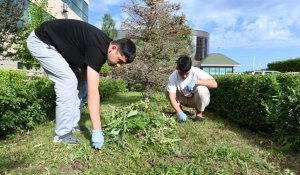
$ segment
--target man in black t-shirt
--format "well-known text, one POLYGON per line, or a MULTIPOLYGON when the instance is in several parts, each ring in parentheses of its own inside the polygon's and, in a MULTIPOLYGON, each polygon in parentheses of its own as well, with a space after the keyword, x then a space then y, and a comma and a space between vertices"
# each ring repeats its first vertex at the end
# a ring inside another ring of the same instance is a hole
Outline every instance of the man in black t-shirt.
POLYGON ((101 127, 100 110, 100 98, 98 89, 99 81, 99 72, 103 64, 107 61, 109 66, 120 66, 121 64, 130 63, 134 60, 136 51, 135 45, 131 40, 126 38, 112 41, 106 34, 94 26, 82 21, 67 19, 58 19, 45 22, 33 31, 27 39, 27 46, 32 55, 37 59, 47 74, 50 80, 54 82, 54 86, 56 94, 56 124, 54 142, 63 142, 69 144, 75 144, 79 141, 72 135, 72 130, 79 127, 78 123, 80 119, 80 99, 78 91, 78 85, 80 82, 80 69, 86 69, 88 85, 88 107, 93 128, 92 135, 92 144, 95 149, 100 149, 104 143, 104 139, 101 127))

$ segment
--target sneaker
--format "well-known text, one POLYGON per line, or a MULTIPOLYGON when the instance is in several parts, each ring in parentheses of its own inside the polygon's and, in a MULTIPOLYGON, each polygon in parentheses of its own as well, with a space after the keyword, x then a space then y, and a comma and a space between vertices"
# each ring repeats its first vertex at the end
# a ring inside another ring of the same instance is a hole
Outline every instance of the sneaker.
POLYGON ((76 126, 71 130, 74 132, 83 132, 90 131, 92 130, 83 125, 78 125, 76 126))
POLYGON ((196 116, 193 120, 195 122, 202 122, 206 119, 205 118, 196 116))
POLYGON ((79 142, 77 138, 73 136, 72 132, 70 132, 62 136, 55 136, 53 142, 58 143, 62 142, 63 143, 70 145, 78 144, 79 142))

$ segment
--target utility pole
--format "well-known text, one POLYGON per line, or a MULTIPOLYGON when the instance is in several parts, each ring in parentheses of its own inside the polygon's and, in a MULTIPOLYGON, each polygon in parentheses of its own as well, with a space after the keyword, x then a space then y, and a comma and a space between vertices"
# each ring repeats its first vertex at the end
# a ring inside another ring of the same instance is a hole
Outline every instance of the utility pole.
POLYGON ((253 56, 253 65, 252 68, 254 72, 255 69, 255 56, 253 56))

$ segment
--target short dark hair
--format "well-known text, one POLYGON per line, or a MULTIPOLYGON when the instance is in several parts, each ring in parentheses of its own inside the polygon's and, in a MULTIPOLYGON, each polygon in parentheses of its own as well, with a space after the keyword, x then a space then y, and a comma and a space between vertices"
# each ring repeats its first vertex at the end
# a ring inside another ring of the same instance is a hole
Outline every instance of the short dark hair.
POLYGON ((191 58, 185 55, 181 56, 180 56, 177 61, 177 69, 178 69, 183 72, 187 72, 191 69, 192 63, 191 58))
POLYGON ((126 59, 126 63, 130 63, 133 62, 134 59, 136 55, 136 48, 135 44, 129 39, 127 38, 123 38, 121 39, 115 40, 110 43, 115 44, 119 46, 119 49, 118 50, 120 54, 125 56, 127 60, 126 59))

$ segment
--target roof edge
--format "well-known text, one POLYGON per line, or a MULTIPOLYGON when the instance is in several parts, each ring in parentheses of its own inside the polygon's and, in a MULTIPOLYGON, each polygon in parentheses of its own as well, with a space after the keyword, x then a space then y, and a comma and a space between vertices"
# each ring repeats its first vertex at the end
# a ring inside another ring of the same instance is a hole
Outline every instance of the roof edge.
POLYGON ((226 67, 230 66, 237 67, 242 66, 239 64, 233 65, 229 64, 231 65, 227 64, 200 64, 200 66, 211 66, 209 67, 216 66, 228 66, 226 67))

